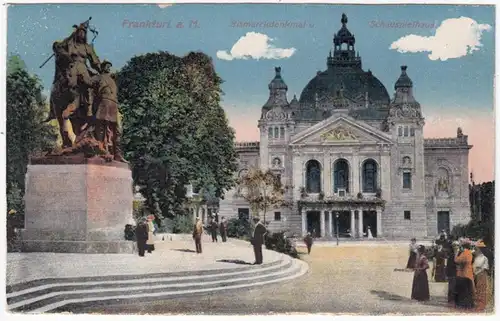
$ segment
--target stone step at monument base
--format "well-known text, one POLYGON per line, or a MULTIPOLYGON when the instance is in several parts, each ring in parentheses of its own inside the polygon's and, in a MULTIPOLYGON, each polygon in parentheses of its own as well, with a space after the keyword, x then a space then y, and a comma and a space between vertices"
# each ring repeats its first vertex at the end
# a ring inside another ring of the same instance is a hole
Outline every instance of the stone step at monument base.
POLYGON ((308 270, 308 265, 304 262, 281 254, 277 260, 261 265, 250 265, 246 267, 230 270, 226 269, 214 270, 178 272, 160 274, 131 275, 61 279, 53 279, 39 280, 11 286, 7 288, 7 297, 8 309, 12 312, 41 313, 50 312, 74 312, 89 305, 125 304, 129 302, 135 303, 204 294, 220 291, 241 289, 291 280, 305 274, 308 270))

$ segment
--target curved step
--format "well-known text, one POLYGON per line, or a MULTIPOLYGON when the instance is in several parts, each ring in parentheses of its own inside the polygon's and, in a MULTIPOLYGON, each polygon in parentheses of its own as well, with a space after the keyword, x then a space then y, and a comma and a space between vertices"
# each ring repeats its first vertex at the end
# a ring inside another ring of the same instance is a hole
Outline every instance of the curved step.
POLYGON ((52 279, 43 284, 44 279, 31 282, 32 286, 22 285, 12 286, 7 294, 8 307, 11 312, 32 312, 37 313, 50 311, 55 309, 68 311, 68 309, 63 309, 66 305, 97 301, 103 302, 129 299, 135 302, 139 299, 147 300, 182 296, 226 289, 245 287, 277 282, 302 275, 307 271, 307 264, 284 255, 282 259, 260 266, 251 266, 243 268, 206 271, 198 271, 185 276, 175 276, 179 273, 166 273, 161 275, 123 276, 112 276, 91 278, 69 279, 52 279), (15 289, 19 291, 11 291, 15 289))
POLYGON ((14 311, 18 310, 31 310, 30 306, 40 301, 59 296, 79 294, 114 292, 120 292, 126 290, 171 289, 191 287, 197 284, 214 284, 218 282, 225 282, 242 278, 249 278, 261 275, 267 275, 288 268, 291 264, 291 260, 282 259, 276 264, 260 269, 241 269, 237 272, 224 273, 222 271, 215 274, 209 275, 177 277, 171 277, 167 274, 164 278, 152 278, 148 275, 143 275, 142 279, 111 281, 78 282, 60 283, 43 285, 7 294, 8 307, 14 311))
POLYGON ((227 285, 227 282, 216 284, 212 287, 199 289, 199 282, 195 289, 189 289, 177 291, 164 291, 152 293, 149 290, 147 293, 131 294, 112 296, 94 297, 70 299, 65 299, 36 308, 29 312, 33 313, 60 312, 70 312, 77 313, 78 308, 92 302, 92 304, 121 304, 142 302, 198 295, 205 293, 210 293, 225 290, 230 290, 246 288, 271 284, 288 281, 301 276, 308 272, 308 264, 299 260, 293 259, 292 267, 282 272, 264 276, 256 281, 250 282, 241 282, 231 285, 227 285))

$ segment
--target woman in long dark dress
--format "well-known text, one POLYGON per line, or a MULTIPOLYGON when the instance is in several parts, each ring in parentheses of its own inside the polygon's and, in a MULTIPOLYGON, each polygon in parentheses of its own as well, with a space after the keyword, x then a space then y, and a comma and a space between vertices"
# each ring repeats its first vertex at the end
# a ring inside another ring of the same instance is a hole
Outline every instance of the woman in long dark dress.
POLYGON ((447 249, 447 254, 446 275, 448 282, 448 304, 454 304, 456 295, 456 290, 455 292, 456 284, 456 276, 457 270, 456 268, 455 257, 459 247, 458 242, 451 242, 447 249))
POLYGON ((427 270, 429 267, 428 260, 425 254, 425 248, 422 244, 418 247, 418 251, 419 257, 415 269, 412 287, 412 291, 411 298, 418 301, 428 301, 430 298, 427 270))
POLYGON ((408 269, 412 269, 416 267, 415 266, 417 258, 417 248, 416 239, 414 238, 412 238, 409 247, 409 256, 406 268, 408 269))
POLYGON ((438 245, 433 261, 434 261, 434 278, 435 282, 446 282, 445 267, 446 252, 443 250, 443 246, 442 245, 438 245))

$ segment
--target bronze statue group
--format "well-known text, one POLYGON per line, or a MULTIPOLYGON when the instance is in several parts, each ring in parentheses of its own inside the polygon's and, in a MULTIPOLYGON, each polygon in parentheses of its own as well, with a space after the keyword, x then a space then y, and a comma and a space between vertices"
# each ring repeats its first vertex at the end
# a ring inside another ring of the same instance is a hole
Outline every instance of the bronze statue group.
POLYGON ((83 23, 73 26, 74 30, 68 37, 61 41, 55 41, 52 47, 53 54, 41 67, 53 57, 55 57, 55 73, 50 96, 50 113, 46 121, 57 120, 62 141, 62 150, 53 151, 52 155, 71 155, 83 153, 86 158, 98 156, 110 161, 125 162, 120 149, 120 136, 118 110, 117 85, 110 69, 112 65, 108 60, 100 61, 94 50, 93 45, 87 43, 87 32, 92 30, 89 24, 91 18, 83 23), (73 142, 70 136, 72 131, 76 137, 73 142), (91 68, 86 65, 88 61, 91 68))
POLYGON ((435 241, 430 249, 426 249, 424 245, 418 245, 415 238, 411 240, 408 260, 406 268, 414 271, 411 299, 419 301, 430 301, 429 282, 427 271, 430 267, 429 262, 429 256, 433 256, 433 266, 431 277, 436 282, 448 282, 448 292, 447 299, 450 306, 457 309, 478 312, 485 311, 491 291, 490 276, 492 270, 492 254, 486 247, 482 239, 474 242, 467 238, 463 238, 454 241, 449 239, 443 230, 438 240, 435 241))

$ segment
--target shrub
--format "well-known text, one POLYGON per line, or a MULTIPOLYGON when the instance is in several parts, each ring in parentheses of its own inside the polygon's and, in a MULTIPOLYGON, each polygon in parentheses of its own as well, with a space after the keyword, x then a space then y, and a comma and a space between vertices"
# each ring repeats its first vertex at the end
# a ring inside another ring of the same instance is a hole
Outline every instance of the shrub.
POLYGON ((131 241, 135 241, 136 239, 135 231, 135 227, 130 224, 126 224, 125 227, 124 232, 124 236, 125 240, 131 241))
POLYGON ((173 220, 173 225, 172 232, 176 234, 187 234, 192 233, 194 224, 191 217, 187 215, 177 215, 173 220))
POLYGON ((270 233, 265 237, 265 245, 267 249, 286 254, 294 258, 298 258, 299 256, 294 243, 290 238, 286 237, 285 232, 281 231, 282 232, 270 233))
POLYGON ((251 230, 252 230, 250 222, 247 219, 243 218, 233 218, 228 221, 227 233, 228 237, 231 237, 243 239, 249 239, 251 234, 251 230))
POLYGON ((475 240, 482 239, 488 247, 494 245, 494 224, 487 222, 470 221, 469 223, 465 225, 459 224, 454 226, 450 234, 452 238, 457 239, 461 237, 467 237, 475 240))

